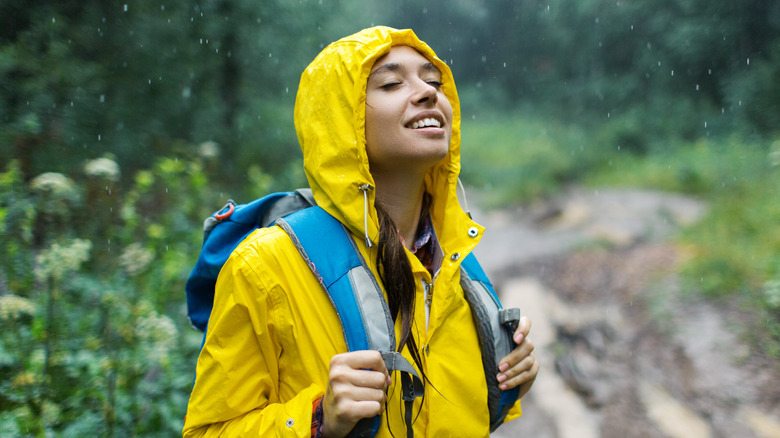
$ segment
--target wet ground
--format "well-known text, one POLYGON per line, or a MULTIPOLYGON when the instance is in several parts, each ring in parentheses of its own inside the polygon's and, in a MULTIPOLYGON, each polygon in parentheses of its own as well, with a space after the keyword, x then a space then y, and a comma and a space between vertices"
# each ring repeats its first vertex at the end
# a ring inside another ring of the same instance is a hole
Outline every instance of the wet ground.
POLYGON ((474 212, 475 219, 489 227, 476 253, 494 282, 506 306, 517 307, 534 322, 531 335, 541 367, 536 383, 523 402, 524 416, 501 427, 493 437, 577 438, 600 437, 697 438, 701 437, 780 438, 780 363, 751 348, 746 340, 751 321, 734 303, 706 301, 682 288, 675 272, 684 256, 671 238, 683 227, 698 220, 706 211, 706 205, 692 198, 649 190, 574 190, 554 200, 519 209, 490 212, 474 212))

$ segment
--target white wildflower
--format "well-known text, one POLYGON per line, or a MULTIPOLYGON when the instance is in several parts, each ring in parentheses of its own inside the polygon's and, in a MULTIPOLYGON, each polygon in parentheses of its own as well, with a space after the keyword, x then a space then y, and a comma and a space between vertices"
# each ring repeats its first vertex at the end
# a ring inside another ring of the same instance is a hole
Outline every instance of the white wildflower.
POLYGON ((154 259, 154 254, 151 250, 144 248, 142 244, 138 243, 134 243, 125 248, 120 258, 120 264, 131 277, 144 271, 154 259))
POLYGON ((28 299, 12 294, 9 294, 0 296, 0 321, 10 321, 18 319, 24 316, 32 316, 36 311, 35 303, 28 299))
POLYGON ((172 319, 165 315, 160 315, 156 312, 152 310, 147 315, 139 317, 136 321, 136 335, 140 338, 142 343, 149 349, 150 356, 156 360, 165 360, 169 352, 175 345, 178 335, 178 331, 172 319))
POLYGON ((57 280, 64 278, 67 273, 78 270, 83 263, 89 259, 89 253, 92 247, 92 242, 82 239, 74 239, 70 244, 64 246, 57 243, 52 244, 50 248, 40 253, 36 258, 37 264, 35 271, 36 276, 41 280, 51 277, 57 280))
POLYGON ((206 158, 215 158, 219 156, 220 152, 219 144, 215 142, 211 141, 206 141, 208 142, 201 143, 198 148, 198 152, 201 157, 206 158))
POLYGON ((35 177, 30 184, 30 188, 34 191, 42 193, 48 193, 53 195, 58 198, 69 197, 73 195, 76 189, 76 185, 71 179, 60 173, 48 172, 35 177))
POLYGON ((86 175, 103 179, 114 182, 120 181, 120 170, 118 165, 115 161, 108 158, 98 158, 87 162, 84 167, 84 171, 86 175))

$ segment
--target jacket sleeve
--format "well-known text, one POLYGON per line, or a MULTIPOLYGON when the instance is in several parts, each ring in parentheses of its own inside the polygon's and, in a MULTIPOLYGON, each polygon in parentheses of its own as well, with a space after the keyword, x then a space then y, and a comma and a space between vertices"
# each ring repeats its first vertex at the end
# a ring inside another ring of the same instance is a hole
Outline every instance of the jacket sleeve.
POLYGON ((294 398, 282 402, 279 398, 279 359, 283 349, 275 335, 275 300, 272 291, 264 286, 261 279, 239 253, 234 252, 221 271, 217 284, 214 305, 203 346, 198 359, 195 382, 190 399, 183 433, 184 437, 231 436, 264 437, 268 436, 289 437, 309 437, 311 432, 310 428, 313 402, 323 394, 322 389, 313 384, 301 391, 294 398))

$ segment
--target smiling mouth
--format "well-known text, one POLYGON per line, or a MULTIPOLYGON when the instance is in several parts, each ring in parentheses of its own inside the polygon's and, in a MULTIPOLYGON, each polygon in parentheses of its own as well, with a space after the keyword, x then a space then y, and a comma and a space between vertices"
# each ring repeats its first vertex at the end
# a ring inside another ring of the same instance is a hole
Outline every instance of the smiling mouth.
POLYGON ((413 122, 410 127, 413 129, 417 129, 421 128, 432 127, 441 128, 441 122, 434 118, 425 118, 418 121, 413 122))

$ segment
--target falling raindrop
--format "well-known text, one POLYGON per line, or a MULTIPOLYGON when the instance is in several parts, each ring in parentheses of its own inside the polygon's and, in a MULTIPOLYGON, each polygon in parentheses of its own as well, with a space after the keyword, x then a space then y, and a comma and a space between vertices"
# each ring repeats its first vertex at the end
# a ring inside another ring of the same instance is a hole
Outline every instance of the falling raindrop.
POLYGON ((102 138, 100 134, 98 136, 98 141, 101 141, 101 137, 102 138))
POLYGON ((671 70, 671 76, 674 76, 674 70, 671 70))
POLYGON ((746 65, 750 65, 750 58, 747 58, 746 63, 746 65))
POLYGON ((704 128, 707 128, 707 121, 704 121, 704 128))
POLYGON ((697 92, 698 91, 700 90, 699 84, 696 84, 695 88, 697 92))
POLYGON ((99 99, 100 103, 104 103, 105 101, 105 95, 103 94, 101 94, 99 99))
POLYGON ((124 12, 128 12, 128 4, 124 4, 123 8, 124 12))

